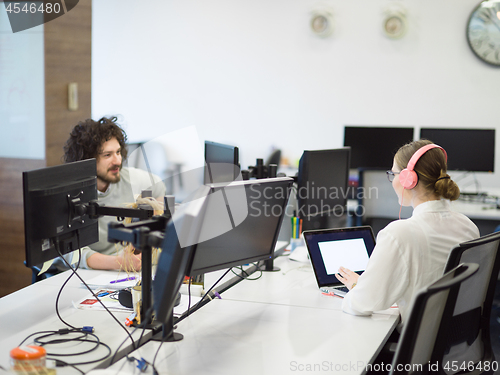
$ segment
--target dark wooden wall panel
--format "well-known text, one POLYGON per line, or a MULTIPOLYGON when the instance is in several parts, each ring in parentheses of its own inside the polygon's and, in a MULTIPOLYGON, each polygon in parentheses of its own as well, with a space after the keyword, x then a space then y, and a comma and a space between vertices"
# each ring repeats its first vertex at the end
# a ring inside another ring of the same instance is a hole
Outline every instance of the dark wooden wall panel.
POLYGON ((46 132, 46 158, 48 166, 62 164, 63 146, 72 128, 80 121, 91 117, 91 0, 80 0, 77 6, 65 15, 45 24, 45 98, 46 132), (68 106, 68 85, 71 81, 78 83, 78 91, 79 107, 77 111, 69 111, 68 106))
POLYGON ((13 159, 1 158, 0 164, 0 213, 0 296, 4 296, 30 284, 31 280, 31 271, 23 265, 25 259, 24 232, 23 200, 22 195, 22 171, 41 168, 45 166, 45 160, 13 159))
POLYGON ((22 171, 61 164, 62 149, 70 131, 78 122, 91 116, 91 0, 80 0, 77 6, 66 14, 44 25, 45 63, 45 112, 46 134, 46 160, 12 159, 0 158, 0 297, 29 285, 31 281, 31 271, 24 266, 24 226, 22 192, 22 171), (75 111, 68 110, 68 86, 70 82, 78 82, 79 109, 75 111))

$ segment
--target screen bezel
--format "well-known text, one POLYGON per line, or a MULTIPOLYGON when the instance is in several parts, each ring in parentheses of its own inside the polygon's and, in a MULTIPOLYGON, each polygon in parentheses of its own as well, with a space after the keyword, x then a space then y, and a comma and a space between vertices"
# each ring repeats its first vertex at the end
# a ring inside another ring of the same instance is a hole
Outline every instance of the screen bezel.
POLYGON ((495 156, 495 129, 453 128, 438 128, 424 127, 420 129, 420 139, 427 139, 437 144, 446 150, 448 157, 448 170, 455 171, 482 172, 494 172, 495 156), (477 137, 481 137, 482 145, 478 146, 477 137), (479 147, 475 150, 471 150, 472 147, 479 147), (485 159, 485 155, 491 156, 485 159), (490 144, 487 148, 485 143, 490 144), (467 148, 469 152, 464 152, 467 148))
POLYGON ((239 151, 238 147, 211 141, 205 141, 204 146, 204 158, 205 162, 204 177, 204 184, 221 183, 228 183, 235 180, 238 176, 240 172, 239 163, 239 151), (210 151, 228 151, 231 156, 227 159, 225 158, 214 160, 210 160, 210 151), (231 174, 231 178, 226 178, 222 176, 214 176, 215 172, 213 166, 210 164, 221 164, 222 169, 224 169, 224 174, 231 174), (227 172, 231 169, 232 173, 227 172))
POLYGON ((414 127, 408 127, 404 126, 398 127, 370 126, 359 126, 349 125, 344 127, 344 146, 351 146, 351 158, 350 167, 354 169, 360 168, 381 169, 386 170, 391 168, 394 155, 401 146, 414 140, 414 127))

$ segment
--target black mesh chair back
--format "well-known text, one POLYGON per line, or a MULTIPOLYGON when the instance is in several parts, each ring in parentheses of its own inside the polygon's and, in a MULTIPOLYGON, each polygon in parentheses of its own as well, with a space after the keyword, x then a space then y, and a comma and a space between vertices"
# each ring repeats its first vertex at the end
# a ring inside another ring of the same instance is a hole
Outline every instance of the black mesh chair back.
POLYGON ((440 366, 444 350, 439 340, 441 333, 445 328, 453 312, 458 291, 460 285, 478 271, 478 264, 462 264, 451 270, 435 282, 418 292, 413 300, 408 319, 403 328, 390 370, 390 374, 426 374, 430 373, 437 374, 444 373, 440 366))
POLYGON ((461 244, 452 249, 446 265, 445 272, 462 262, 470 262, 479 264, 479 271, 460 287, 455 308, 449 329, 445 334, 446 338, 444 363, 456 363, 463 364, 463 368, 447 371, 448 374, 459 372, 466 374, 474 374, 493 373, 493 371, 483 364, 492 364, 495 359, 490 340, 490 317, 496 284, 500 267, 500 256, 499 252, 500 233, 496 232, 461 244), (464 372, 465 364, 478 364, 478 366, 469 366, 464 372))

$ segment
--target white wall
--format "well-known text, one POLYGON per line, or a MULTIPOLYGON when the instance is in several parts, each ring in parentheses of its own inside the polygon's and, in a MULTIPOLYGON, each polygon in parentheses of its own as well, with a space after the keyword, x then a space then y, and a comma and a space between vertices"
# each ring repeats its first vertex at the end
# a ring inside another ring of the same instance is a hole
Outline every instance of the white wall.
MULTIPOLYGON (((92 110, 94 119, 103 115, 120 114, 131 141, 147 140, 177 129, 195 125, 200 138, 239 146, 242 167, 253 164, 256 157, 266 157, 273 146, 281 148, 291 160, 296 161, 305 149, 337 148, 343 145, 343 125, 415 126, 418 130, 420 126, 497 128, 499 123, 500 69, 483 64, 469 49, 465 35, 466 23, 478 0, 360 0, 356 1, 330 0, 319 2, 308 0, 108 0, 93 2, 92 69, 92 110), (407 34, 401 40, 390 40, 383 35, 381 26, 384 9, 396 5, 406 7, 409 26, 407 34), (332 36, 326 39, 317 38, 309 29, 310 12, 321 4, 329 7, 334 15, 335 28, 332 36)), ((491 175, 478 174, 483 187, 500 186, 500 172, 491 175)), ((496 169, 500 171, 500 151, 496 157, 496 169)), ((468 145, 463 152, 481 152, 468 145)), ((496 144, 500 146, 499 135, 497 130, 496 144)))
MULTIPOLYGON (((0 158, 45 159, 45 103, 44 70, 44 24, 29 29, 13 33, 5 6, 0 4, 0 130, 2 134, 0 138, 0 158)), ((41 15, 36 13, 35 17, 41 15)))

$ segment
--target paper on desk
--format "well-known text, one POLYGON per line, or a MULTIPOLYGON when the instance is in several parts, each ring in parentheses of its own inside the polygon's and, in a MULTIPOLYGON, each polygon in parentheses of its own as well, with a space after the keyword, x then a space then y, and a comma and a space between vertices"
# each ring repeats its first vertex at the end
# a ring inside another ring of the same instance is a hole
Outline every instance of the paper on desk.
MULTIPOLYGON (((96 295, 107 293, 105 296, 99 298, 106 307, 111 311, 133 312, 133 308, 128 308, 121 305, 118 300, 117 291, 112 289, 111 290, 105 289, 100 289, 95 292, 96 295), (114 298, 111 297, 114 296, 114 298)), ((79 309, 96 310, 105 310, 101 303, 91 294, 89 295, 77 302, 78 303, 73 302, 74 306, 79 309)))
POLYGON ((112 289, 116 290, 119 289, 130 288, 136 285, 140 279, 140 275, 131 275, 129 276, 126 274, 111 273, 104 271, 100 274, 90 279, 86 282, 89 287, 93 289, 99 288, 112 289), (134 277, 134 279, 125 281, 117 282, 117 280, 121 280, 134 277))
MULTIPOLYGON (((96 296, 102 293, 108 293, 107 295, 99 298, 110 311, 119 311, 132 312, 133 308, 128 308, 121 305, 116 297, 112 298, 113 294, 117 295, 115 290, 100 289, 95 292, 96 296)), ((73 305, 79 309, 102 311, 104 308, 92 294, 90 294, 73 305)), ((189 296, 182 294, 180 304, 174 307, 174 316, 178 317, 187 311, 189 304, 189 296)), ((198 296, 191 296, 190 308, 193 308, 202 298, 198 296)))

